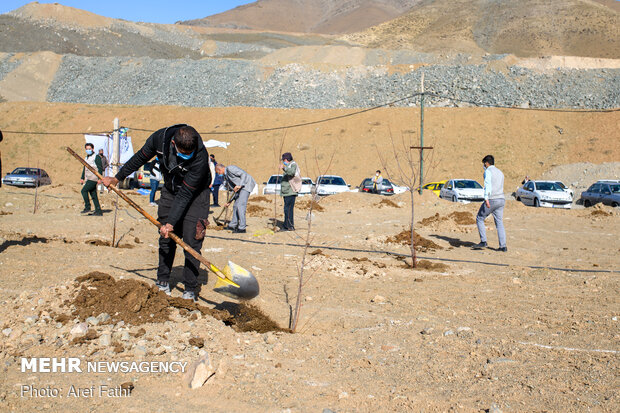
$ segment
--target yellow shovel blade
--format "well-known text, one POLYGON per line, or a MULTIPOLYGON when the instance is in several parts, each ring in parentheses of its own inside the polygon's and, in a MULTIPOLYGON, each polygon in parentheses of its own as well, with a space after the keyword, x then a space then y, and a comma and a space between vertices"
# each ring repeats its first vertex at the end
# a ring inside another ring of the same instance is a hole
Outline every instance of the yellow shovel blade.
POLYGON ((232 298, 244 300, 248 300, 256 297, 259 293, 259 287, 258 282, 252 273, 240 266, 230 261, 221 273, 212 264, 212 269, 218 276, 214 289, 214 291, 232 298))

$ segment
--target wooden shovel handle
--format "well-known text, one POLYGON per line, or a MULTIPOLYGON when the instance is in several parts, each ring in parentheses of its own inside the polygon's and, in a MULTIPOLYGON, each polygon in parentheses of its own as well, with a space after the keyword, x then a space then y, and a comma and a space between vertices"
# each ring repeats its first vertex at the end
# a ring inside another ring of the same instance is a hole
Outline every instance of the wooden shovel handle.
MULTIPOLYGON (((188 245, 179 237, 170 231, 169 237, 186 251, 203 264, 220 278, 225 278, 221 271, 196 251, 188 245)), ((108 188, 116 193, 152 223, 159 228, 163 225, 137 204, 114 186, 110 185, 108 188)), ((103 179, 103 176, 83 159, 74 151, 71 148, 67 147, 67 151, 72 155, 100 179, 103 179)))

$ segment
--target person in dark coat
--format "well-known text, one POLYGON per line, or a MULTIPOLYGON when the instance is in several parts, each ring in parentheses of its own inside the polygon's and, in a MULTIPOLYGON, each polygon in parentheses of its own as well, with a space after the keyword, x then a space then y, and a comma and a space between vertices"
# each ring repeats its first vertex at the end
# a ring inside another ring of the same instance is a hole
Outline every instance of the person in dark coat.
MULTIPOLYGON (((159 264, 157 272, 157 287, 170 296, 170 276, 177 244, 168 236, 172 231, 197 252, 201 250, 209 212, 209 186, 212 180, 209 165, 209 155, 198 132, 191 126, 180 124, 158 130, 149 137, 144 145, 133 157, 128 160, 115 177, 107 177, 103 179, 104 186, 116 185, 156 156, 160 159, 160 168, 164 181, 158 206, 158 221, 163 224, 160 229, 159 248, 159 264)), ((185 286, 184 299, 197 301, 199 266, 199 261, 186 251, 183 278, 185 286)))

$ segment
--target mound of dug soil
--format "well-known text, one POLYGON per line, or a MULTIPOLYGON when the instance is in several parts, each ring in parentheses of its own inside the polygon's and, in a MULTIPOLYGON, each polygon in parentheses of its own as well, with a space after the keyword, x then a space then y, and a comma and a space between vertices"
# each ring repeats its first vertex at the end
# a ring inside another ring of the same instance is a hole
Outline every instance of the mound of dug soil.
MULTIPOLYGON (((414 243, 418 251, 423 252, 431 250, 444 249, 441 246, 428 239, 424 238, 414 231, 414 243)), ((386 242, 407 245, 411 245, 411 230, 403 230, 403 231, 394 236, 386 238, 386 242)))
POLYGON ((382 199, 376 206, 380 208, 385 207, 400 208, 400 206, 394 202, 388 199, 382 199))
POLYGON ((458 225, 474 225, 476 222, 472 213, 464 211, 455 211, 446 216, 442 216, 438 213, 430 217, 424 219, 420 221, 420 225, 425 226, 436 226, 436 224, 450 220, 451 220, 458 225))
POLYGON ((264 333, 272 331, 290 331, 281 328, 258 308, 250 304, 229 304, 225 310, 210 309, 189 300, 185 300, 178 297, 169 297, 154 286, 138 280, 128 279, 116 280, 108 274, 100 272, 92 272, 75 279, 81 286, 79 291, 72 303, 75 307, 73 315, 83 320, 89 317, 105 313, 111 315, 110 322, 122 321, 132 325, 140 325, 146 323, 158 323, 169 321, 171 308, 178 308, 182 314, 187 314, 192 311, 197 310, 222 322, 239 332, 254 331, 260 333, 264 333))
POLYGON ((251 216, 260 216, 264 214, 269 211, 268 209, 259 205, 255 205, 251 204, 247 206, 247 213, 251 216))
POLYGON ((439 272, 443 272, 449 269, 449 266, 445 264, 441 263, 434 263, 430 261, 426 260, 419 260, 417 263, 415 270, 427 270, 439 272))
POLYGON ((83 320, 91 316, 95 317, 102 313, 110 314, 112 322, 121 321, 134 325, 139 325, 149 322, 164 322, 169 320, 170 307, 168 303, 168 297, 154 286, 138 280, 128 279, 116 280, 108 274, 97 272, 93 272, 76 278, 77 282, 82 284, 78 294, 72 303, 75 307, 74 315, 83 320))
POLYGON ((326 209, 325 208, 315 201, 300 201, 302 202, 297 202, 296 205, 297 207, 303 210, 309 210, 312 205, 312 207, 313 211, 322 212, 326 209))
POLYGON ((264 202, 271 203, 272 201, 272 199, 270 199, 265 196, 254 196, 256 197, 252 197, 248 200, 249 204, 251 202, 264 202))

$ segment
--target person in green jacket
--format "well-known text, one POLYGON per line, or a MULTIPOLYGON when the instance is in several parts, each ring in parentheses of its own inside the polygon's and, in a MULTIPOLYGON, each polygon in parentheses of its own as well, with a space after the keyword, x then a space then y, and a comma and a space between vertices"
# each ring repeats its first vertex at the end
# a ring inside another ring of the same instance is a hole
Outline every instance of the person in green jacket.
MULTIPOLYGON (((80 182, 83 186, 81 193, 84 199, 85 207, 81 212, 83 214, 91 211, 91 205, 89 199, 89 193, 95 208, 94 212, 88 215, 97 216, 102 216, 103 214, 98 200, 97 191, 97 187, 98 177, 84 166, 80 182)), ((94 145, 91 143, 86 143, 85 148, 86 154, 85 161, 102 175, 103 172, 103 165, 101 157, 94 152, 94 145)))
POLYGON ((294 231, 294 207, 296 198, 300 189, 301 180, 298 165, 293 160, 291 153, 287 152, 282 155, 282 163, 279 165, 283 172, 283 177, 281 183, 281 194, 284 200, 284 216, 283 231, 294 231), (291 183, 296 178, 297 183, 293 182, 293 186, 291 183), (294 187, 292 187, 297 185, 297 192, 294 187))

